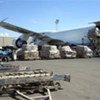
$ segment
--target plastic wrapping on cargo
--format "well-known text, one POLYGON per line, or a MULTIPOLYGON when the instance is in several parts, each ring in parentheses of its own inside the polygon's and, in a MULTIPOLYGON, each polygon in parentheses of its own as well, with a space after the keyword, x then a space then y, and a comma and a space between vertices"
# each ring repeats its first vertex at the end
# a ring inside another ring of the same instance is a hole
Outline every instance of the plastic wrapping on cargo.
POLYGON ((61 58, 75 58, 76 56, 76 51, 71 49, 70 46, 64 46, 59 48, 60 52, 61 58))
POLYGON ((48 59, 53 59, 60 58, 60 53, 56 46, 54 45, 43 45, 41 50, 40 51, 40 56, 43 60, 45 58, 48 59))
POLYGON ((77 54, 77 57, 84 58, 91 58, 93 56, 93 52, 88 46, 80 45, 76 45, 78 46, 74 46, 73 49, 76 50, 77 54))
POLYGON ((17 52, 17 58, 20 60, 26 60, 35 59, 39 59, 39 55, 38 46, 36 45, 28 45, 30 44, 26 45, 27 44, 23 45, 21 49, 17 52))

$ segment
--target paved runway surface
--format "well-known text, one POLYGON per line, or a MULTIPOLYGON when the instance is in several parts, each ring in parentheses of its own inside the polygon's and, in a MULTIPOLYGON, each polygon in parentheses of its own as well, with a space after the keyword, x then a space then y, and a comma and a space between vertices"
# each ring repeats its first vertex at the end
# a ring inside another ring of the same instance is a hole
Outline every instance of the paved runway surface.
MULTIPOLYGON (((53 100, 100 100, 100 58, 93 58, 89 59, 70 59, 48 60, 43 60, 27 61, 21 61, 9 62, 11 63, 20 65, 21 67, 26 66, 26 67, 28 66, 32 69, 34 69, 39 68, 44 69, 48 71, 53 71, 55 73, 59 74, 63 74, 70 73, 71 75, 71 81, 70 83, 66 82, 62 82, 63 90, 60 90, 56 92, 52 92, 52 96, 53 100)), ((0 96, 0 100, 15 100, 11 98, 6 96, 2 96, 1 98, 0 96)), ((24 100, 22 99, 17 99, 20 100, 24 100)))

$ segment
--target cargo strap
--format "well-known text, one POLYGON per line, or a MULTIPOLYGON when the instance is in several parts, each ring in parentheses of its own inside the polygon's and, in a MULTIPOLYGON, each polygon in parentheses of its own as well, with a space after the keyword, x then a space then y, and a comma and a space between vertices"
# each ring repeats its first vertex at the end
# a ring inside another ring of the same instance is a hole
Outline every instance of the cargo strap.
POLYGON ((48 94, 44 96, 40 96, 30 97, 24 94, 19 91, 16 90, 16 94, 17 94, 23 98, 29 100, 34 100, 41 99, 48 100, 52 100, 51 94, 49 89, 46 89, 48 94))

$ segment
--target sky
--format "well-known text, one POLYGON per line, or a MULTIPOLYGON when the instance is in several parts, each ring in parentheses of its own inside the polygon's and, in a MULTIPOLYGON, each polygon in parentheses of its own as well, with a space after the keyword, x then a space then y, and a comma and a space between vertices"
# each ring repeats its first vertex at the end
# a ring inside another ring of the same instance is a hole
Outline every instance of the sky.
MULTIPOLYGON (((6 18, 9 18, 5 21, 10 23, 27 29, 38 32, 54 31, 56 30, 56 26, 55 22, 57 18, 59 20, 58 27, 58 31, 65 30, 70 30, 76 28, 89 26, 92 24, 88 24, 91 22, 100 20, 100 0, 0 0, 0 21, 1 21, 6 18)), ((16 37, 20 35, 20 34, 15 32, 4 29, 0 27, 0 36, 4 35, 7 36, 12 36, 16 37)))

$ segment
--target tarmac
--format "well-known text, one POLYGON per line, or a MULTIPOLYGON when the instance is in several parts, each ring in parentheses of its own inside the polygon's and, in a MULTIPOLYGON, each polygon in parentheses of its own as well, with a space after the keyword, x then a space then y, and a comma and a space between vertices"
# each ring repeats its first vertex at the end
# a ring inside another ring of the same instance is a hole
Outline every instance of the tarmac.
MULTIPOLYGON (((66 82, 61 82, 62 87, 63 85, 63 90, 56 91, 51 93, 52 95, 52 99, 55 100, 100 100, 100 58, 89 58, 85 59, 64 59, 48 60, 38 60, 26 61, 22 61, 8 62, 12 64, 20 65, 20 68, 25 68, 30 67, 30 69, 39 69, 37 68, 43 69, 49 71, 53 71, 54 74, 70 74, 71 76, 71 81, 70 83, 66 82)), ((6 96, 2 96, 1 95, 0 100, 25 100, 20 98, 16 99, 12 99, 11 97, 6 96)))

